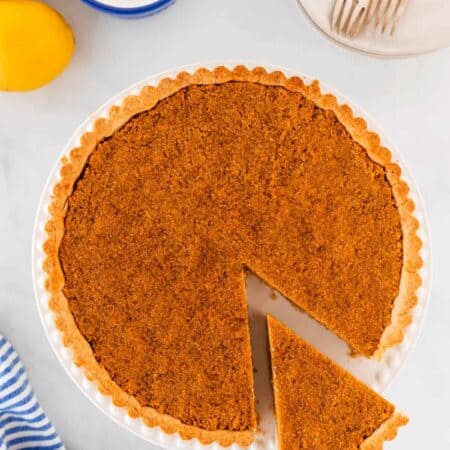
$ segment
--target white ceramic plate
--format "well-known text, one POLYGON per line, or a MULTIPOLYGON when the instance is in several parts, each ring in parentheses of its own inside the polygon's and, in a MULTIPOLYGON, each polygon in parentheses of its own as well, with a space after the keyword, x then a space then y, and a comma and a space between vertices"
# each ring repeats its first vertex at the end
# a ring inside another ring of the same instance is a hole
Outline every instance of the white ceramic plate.
POLYGON ((410 0, 394 36, 378 36, 373 27, 368 27, 356 39, 350 39, 342 36, 331 30, 330 19, 335 2, 335 0, 298 0, 314 24, 329 37, 341 44, 368 53, 381 56, 405 56, 423 53, 450 45, 450 0, 410 0))
MULTIPOLYGON (((421 254, 425 263, 421 273, 423 284, 419 291, 419 302, 414 312, 414 320, 407 330, 402 344, 387 351, 381 363, 362 358, 351 358, 346 344, 318 323, 294 307, 278 294, 275 301, 271 289, 253 276, 248 277, 247 282, 254 363, 256 369, 255 386, 261 431, 256 434, 256 439, 249 449, 256 450, 275 450, 275 427, 272 403, 266 335, 265 314, 272 314, 291 327, 300 335, 380 393, 392 382, 417 341, 423 324, 430 286, 430 245, 425 214, 421 198, 398 153, 370 117, 333 89, 322 86, 323 91, 333 93, 340 102, 350 104, 357 115, 364 117, 367 121, 370 129, 379 133, 384 144, 393 151, 394 160, 405 170, 403 177, 411 188, 411 197, 417 205, 416 216, 422 225, 418 233, 424 244, 421 254)), ((59 179, 60 163, 59 159, 49 177, 43 192, 37 213, 32 244, 32 265, 34 286, 38 310, 50 344, 62 365, 83 393, 102 411, 123 427, 150 442, 168 449, 220 449, 219 445, 202 446, 197 440, 183 441, 177 434, 169 435, 157 428, 149 428, 139 419, 131 419, 124 410, 113 405, 110 398, 99 393, 94 384, 86 379, 82 371, 73 364, 70 352, 62 343, 60 333, 55 327, 54 316, 48 307, 49 296, 44 287, 46 276, 42 268, 44 259, 43 244, 46 238, 45 225, 49 218, 48 208, 53 187, 59 179)), ((265 64, 220 61, 206 64, 199 64, 182 67, 152 76, 126 89, 89 116, 70 139, 61 155, 67 155, 71 149, 79 145, 80 138, 91 126, 96 118, 106 116, 111 105, 119 105, 126 96, 138 93, 144 85, 156 85, 162 78, 173 77, 182 70, 192 72, 201 67, 213 68, 218 65, 233 67, 238 64, 244 64, 249 68, 262 65, 269 70, 280 70, 288 76, 300 75, 307 83, 313 80, 309 77, 294 71, 265 64)), ((236 445, 232 449, 241 448, 236 445)))

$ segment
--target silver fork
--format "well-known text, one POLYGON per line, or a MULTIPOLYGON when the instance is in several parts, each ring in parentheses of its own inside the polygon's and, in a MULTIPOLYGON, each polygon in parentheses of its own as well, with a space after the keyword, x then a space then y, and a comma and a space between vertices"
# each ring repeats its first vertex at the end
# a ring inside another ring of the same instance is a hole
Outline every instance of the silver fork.
POLYGON ((334 31, 348 37, 353 37, 357 36, 364 26, 368 26, 375 17, 375 28, 382 34, 392 34, 395 32, 397 25, 405 10, 406 6, 408 0, 336 0, 331 19, 331 26, 334 31))

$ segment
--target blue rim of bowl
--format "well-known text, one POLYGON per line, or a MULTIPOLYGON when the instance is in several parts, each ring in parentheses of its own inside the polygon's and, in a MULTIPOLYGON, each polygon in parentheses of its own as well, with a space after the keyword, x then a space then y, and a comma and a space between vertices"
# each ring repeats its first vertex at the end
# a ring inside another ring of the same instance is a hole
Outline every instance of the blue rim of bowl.
POLYGON ((95 0, 80 0, 84 3, 91 7, 100 11, 121 16, 126 16, 130 17, 138 15, 144 15, 153 14, 158 12, 166 8, 175 2, 175 0, 160 0, 154 1, 147 5, 136 7, 131 8, 110 6, 103 3, 103 2, 95 0))

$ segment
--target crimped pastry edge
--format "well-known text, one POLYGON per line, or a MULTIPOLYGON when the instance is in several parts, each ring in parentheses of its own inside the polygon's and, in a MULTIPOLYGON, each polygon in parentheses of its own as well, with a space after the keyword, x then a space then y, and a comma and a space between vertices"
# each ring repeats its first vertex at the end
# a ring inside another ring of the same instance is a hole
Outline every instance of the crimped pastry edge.
POLYGON ((396 437, 399 427, 406 425, 409 421, 408 417, 399 411, 398 410, 394 410, 393 414, 384 422, 378 427, 372 435, 365 439, 365 440, 360 446, 360 450, 383 450, 384 442, 387 441, 392 440, 396 437))
POLYGON ((240 64, 233 69, 220 66, 212 70, 201 68, 192 73, 181 72, 173 79, 163 78, 156 87, 146 85, 138 95, 126 96, 121 106, 114 105, 109 110, 107 118, 99 118, 94 121, 92 130, 82 136, 78 147, 71 150, 68 156, 64 156, 61 161, 60 181, 54 186, 52 200, 49 208, 50 218, 46 225, 47 238, 44 244, 45 261, 43 267, 48 276, 45 285, 50 294, 49 308, 55 313, 55 324, 62 334, 64 345, 71 349, 74 363, 83 369, 88 380, 95 381, 100 392, 111 397, 116 406, 125 407, 131 417, 141 417, 148 426, 158 426, 166 433, 178 432, 183 439, 197 438, 203 444, 217 442, 224 447, 235 443, 247 447, 253 440, 253 431, 236 432, 232 431, 210 431, 183 424, 177 419, 157 412, 153 408, 141 406, 134 397, 124 392, 109 376, 105 369, 96 361, 90 346, 78 330, 63 292, 64 277, 59 258, 59 246, 64 233, 64 219, 67 209, 67 202, 88 158, 100 140, 111 135, 135 115, 152 108, 161 100, 190 85, 217 84, 233 81, 246 81, 275 86, 280 86, 294 92, 299 92, 322 109, 332 110, 350 134, 367 152, 370 158, 384 167, 400 214, 403 237, 403 263, 399 293, 394 302, 391 322, 383 332, 379 345, 373 356, 379 360, 386 349, 401 342, 406 328, 412 320, 412 311, 417 302, 416 292, 421 283, 418 272, 422 264, 420 254, 421 242, 417 235, 419 224, 413 213, 415 207, 413 201, 408 197, 409 187, 401 178, 401 171, 398 165, 392 162, 390 151, 381 146, 379 135, 368 130, 365 120, 355 117, 349 105, 340 105, 333 94, 322 94, 318 80, 307 86, 299 77, 287 78, 281 71, 267 72, 262 66, 250 70, 240 64))

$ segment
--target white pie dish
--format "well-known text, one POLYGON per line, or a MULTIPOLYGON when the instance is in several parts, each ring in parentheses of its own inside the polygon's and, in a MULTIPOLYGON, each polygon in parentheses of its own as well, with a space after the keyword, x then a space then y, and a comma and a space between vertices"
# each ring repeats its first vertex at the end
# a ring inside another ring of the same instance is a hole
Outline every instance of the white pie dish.
MULTIPOLYGON (((421 225, 418 233, 424 244, 421 254, 425 264, 420 273, 423 283, 419 291, 419 302, 414 312, 414 321, 407 330, 402 344, 387 351, 381 363, 361 358, 349 358, 347 346, 333 334, 306 315, 301 313, 287 302, 279 300, 274 302, 271 297, 272 291, 252 276, 248 280, 250 316, 262 316, 268 313, 272 314, 291 327, 320 350, 332 357, 335 361, 380 392, 389 385, 406 359, 418 338, 423 324, 430 284, 430 247, 425 214, 420 196, 398 153, 369 116, 337 92, 323 85, 322 90, 334 94, 340 102, 349 104, 356 114, 365 118, 370 128, 381 136, 383 144, 393 151, 393 158, 403 169, 403 178, 411 187, 410 195, 417 207, 415 214, 421 225), (251 301, 258 297, 258 302, 251 301)), ((54 323, 54 317, 48 306, 49 296, 44 287, 46 276, 42 268, 44 253, 42 247, 46 238, 45 225, 49 217, 48 208, 53 187, 59 178, 60 160, 58 160, 46 184, 37 213, 33 238, 33 278, 38 308, 43 325, 52 347, 61 363, 78 386, 94 403, 98 408, 125 428, 152 443, 167 448, 199 449, 203 448, 220 449, 219 445, 204 446, 196 440, 184 441, 176 434, 169 435, 156 428, 149 428, 139 419, 131 419, 124 409, 114 406, 110 398, 99 393, 94 383, 87 380, 82 371, 74 365, 70 352, 62 343, 60 334, 54 323)), ((250 449, 275 449, 275 432, 271 392, 270 388, 264 338, 263 333, 258 333, 253 343, 255 365, 258 370, 256 374, 256 391, 259 402, 257 406, 260 419, 261 432, 257 432, 255 441, 250 449)), ((157 84, 160 79, 174 76, 182 70, 192 72, 201 67, 213 68, 218 65, 225 65, 231 67, 241 63, 251 67, 262 65, 270 71, 279 70, 289 76, 298 75, 308 83, 312 78, 296 72, 266 64, 256 64, 231 61, 227 62, 220 61, 182 67, 152 76, 124 90, 88 117, 71 138, 63 151, 63 155, 67 155, 70 150, 78 145, 81 135, 90 129, 95 119, 106 115, 111 106, 119 104, 128 95, 138 93, 143 86, 157 84)), ((260 330, 265 327, 262 321, 257 319, 252 321, 252 328, 260 330)))

